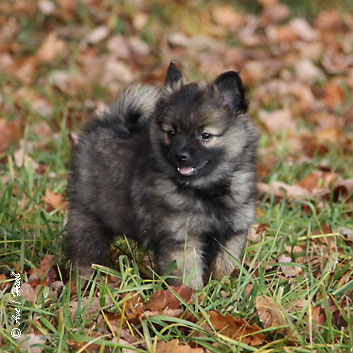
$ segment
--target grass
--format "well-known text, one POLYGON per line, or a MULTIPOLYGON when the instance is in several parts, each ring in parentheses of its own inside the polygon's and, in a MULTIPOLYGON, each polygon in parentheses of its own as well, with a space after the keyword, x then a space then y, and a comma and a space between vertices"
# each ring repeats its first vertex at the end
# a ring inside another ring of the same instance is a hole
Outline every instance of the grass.
MULTIPOLYGON (((141 340, 147 348, 136 351, 153 352, 156 341, 178 338, 182 341, 195 343, 206 348, 217 342, 217 349, 213 347, 213 351, 221 352, 256 351, 251 347, 207 331, 199 324, 207 318, 206 311, 211 310, 238 315, 249 321, 256 319, 255 298, 268 295, 283 309, 283 315, 289 328, 295 333, 297 347, 277 333, 263 331, 272 339, 259 351, 274 352, 313 352, 349 351, 352 345, 353 317, 347 317, 348 327, 341 331, 331 323, 327 298, 340 298, 352 285, 352 280, 346 284, 339 280, 345 275, 351 277, 353 271, 347 261, 353 257, 353 247, 337 236, 337 247, 341 247, 344 251, 318 255, 320 263, 314 265, 309 261, 298 260, 302 273, 292 280, 280 275, 276 258, 285 252, 285 246, 303 245, 303 253, 292 254, 293 262, 298 258, 313 259, 312 249, 317 246, 316 241, 309 237, 311 231, 326 222, 334 228, 342 225, 352 228, 353 224, 346 204, 327 205, 318 211, 311 201, 296 202, 278 201, 268 195, 259 201, 257 222, 269 224, 265 238, 258 242, 250 242, 245 255, 249 262, 246 266, 239 266, 240 274, 235 280, 212 281, 204 288, 196 292, 193 302, 186 305, 185 312, 190 312, 200 318, 198 323, 193 324, 180 318, 172 318, 161 315, 145 319, 141 324, 144 335, 141 340), (326 308, 327 321, 318 332, 313 322, 305 322, 306 313, 311 310, 308 306, 322 305, 326 308), (188 338, 184 333, 186 328, 196 332, 203 332, 206 336, 188 338), (310 298, 300 310, 293 309, 293 302, 310 298), (305 203, 313 209, 311 213, 303 212, 302 208, 305 203), (272 269, 266 270, 265 265, 272 261, 272 269), (252 286, 250 294, 245 294, 248 285, 252 286)), ((91 288, 81 292, 80 287, 72 291, 70 283, 53 291, 45 286, 41 287, 33 304, 25 300, 20 307, 22 315, 21 320, 24 330, 35 331, 48 338, 44 352, 67 352, 75 349, 74 342, 80 342, 80 351, 85 352, 82 342, 92 342, 101 347, 111 347, 115 353, 124 348, 124 344, 113 343, 108 329, 93 340, 86 327, 98 315, 89 311, 91 303, 99 298, 101 307, 113 312, 124 307, 123 293, 138 292, 147 300, 151 293, 162 286, 165 281, 141 279, 137 264, 123 254, 118 259, 117 271, 99 267, 97 276, 92 278, 91 288), (118 288, 104 284, 104 274, 113 274, 119 276, 121 282, 118 288), (77 309, 74 315, 69 311, 73 301, 77 301, 77 309), (112 298, 113 304, 105 305, 106 298, 112 298)), ((39 264, 40 259, 48 252, 54 254, 56 263, 63 263, 62 246, 65 213, 58 210, 48 211, 41 200, 47 188, 63 193, 66 186, 65 179, 57 177, 62 171, 62 153, 55 153, 53 159, 48 156, 52 151, 38 153, 38 158, 52 161, 44 175, 34 175, 32 163, 21 167, 15 166, 11 157, 1 175, 9 177, 10 182, 0 184, 1 192, 1 230, 3 235, 1 256, 3 268, 13 269, 16 262, 20 272, 39 264)), ((4 350, 12 351, 18 343, 8 334, 14 325, 9 308, 10 293, 5 293, 1 296, 0 313, 4 326, 2 330, 4 350)), ((272 172, 279 179, 298 177, 308 166, 297 166, 301 171, 281 163, 272 172)), ((60 135, 53 143, 55 150, 64 151, 69 149, 66 131, 61 130, 60 135), (66 140, 66 146, 61 145, 66 140)), ((329 235, 323 234, 318 236, 323 240, 329 235)), ((351 312, 341 308, 343 313, 351 312)))
MULTIPOLYGON (((265 225, 265 236, 250 240, 241 263, 237 263, 239 271, 238 277, 209 282, 203 289, 195 291, 192 301, 183 303, 183 314, 179 317, 168 316, 165 312, 146 318, 123 329, 124 320, 115 318, 126 315, 129 294, 139 294, 146 303, 159 288, 168 288, 165 279, 146 270, 145 253, 119 238, 110 258, 112 266, 97 266, 88 286, 82 288, 80 281, 74 284, 76 273, 65 258, 63 240, 66 212, 60 208, 52 209, 43 199, 47 189, 65 196, 72 143, 71 135, 92 112, 88 101, 98 102, 109 101, 110 94, 106 87, 94 85, 72 95, 61 91, 46 79, 53 71, 75 66, 74 62, 79 55, 80 31, 72 31, 67 40, 73 51, 68 63, 62 57, 41 66, 29 87, 51 104, 52 111, 45 116, 33 107, 30 97, 15 98, 14 93, 23 86, 21 80, 8 73, 0 73, 1 101, 5 121, 19 121, 20 139, 12 141, 8 149, 0 154, 0 266, 0 283, 0 352, 21 352, 27 350, 10 334, 15 325, 11 291, 14 281, 11 271, 22 273, 21 284, 29 283, 30 269, 35 269, 47 254, 53 254, 58 287, 45 284, 33 286, 38 292, 33 300, 26 300, 23 295, 19 306, 22 335, 28 339, 30 334, 42 335, 45 340, 39 343, 43 352, 90 352, 94 349, 98 352, 123 352, 133 347, 136 352, 155 352, 157 343, 177 338, 182 343, 206 348, 213 352, 321 352, 353 352, 353 316, 351 307, 353 298, 352 242, 335 232, 338 227, 353 229, 352 209, 349 196, 339 202, 308 199, 300 201, 277 199, 271 195, 259 195, 256 224, 265 225), (207 312, 212 310, 240 317, 249 322, 258 324, 267 339, 259 349, 214 331, 207 312), (271 298, 284 322, 268 330, 260 320, 255 300, 266 296, 271 298), (302 271, 293 278, 284 276, 282 268, 296 265, 302 271), (278 262, 278 256, 284 254, 289 255, 291 262, 278 262), (16 153, 22 149, 29 159, 16 158, 16 153), (321 306, 321 322, 315 309, 321 306), (44 132, 37 126, 45 126, 44 132), (107 274, 116 281, 108 280, 107 274)), ((262 130, 261 151, 274 145, 269 153, 277 157, 264 181, 268 183, 275 180, 295 184, 325 162, 343 177, 352 179, 353 156, 345 153, 339 146, 329 145, 326 152, 301 162, 290 162, 298 159, 284 135, 269 136, 262 130)), ((21 27, 17 39, 23 46, 21 56, 33 55, 45 35, 41 26, 53 26, 56 20, 37 14, 38 21, 33 21, 27 16, 20 14, 21 27)), ((92 29, 103 14, 92 15, 90 8, 80 3, 76 19, 67 20, 68 27, 79 28, 86 26, 92 29)), ((129 15, 117 18, 113 10, 110 18, 117 33, 129 33, 131 25, 129 15)), ((165 24, 170 16, 168 8, 157 4, 154 21, 165 24)), ((152 22, 143 35, 152 38, 148 33, 153 32, 152 22)), ((298 13, 307 11, 298 4, 298 13)), ((46 273, 40 277, 45 282, 46 273)))

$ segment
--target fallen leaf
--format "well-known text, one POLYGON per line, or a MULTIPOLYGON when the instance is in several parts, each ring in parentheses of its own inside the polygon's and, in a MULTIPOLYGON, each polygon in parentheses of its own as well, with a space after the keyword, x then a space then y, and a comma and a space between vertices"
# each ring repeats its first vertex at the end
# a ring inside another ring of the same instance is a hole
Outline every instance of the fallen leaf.
POLYGON ((92 30, 85 38, 84 41, 90 44, 95 44, 105 39, 109 34, 109 32, 110 32, 108 27, 104 25, 101 25, 92 30))
POLYGON ((66 43, 62 40, 58 39, 57 35, 55 31, 51 31, 45 38, 43 42, 38 50, 36 54, 36 56, 39 62, 48 61, 52 60, 57 57, 58 53, 62 54, 66 46, 66 43))
POLYGON ((234 28, 235 27, 236 28, 241 25, 244 21, 244 17, 240 13, 236 12, 233 6, 229 5, 217 5, 212 8, 212 20, 219 26, 234 28))
POLYGON ((105 61, 100 63, 101 67, 102 74, 96 78, 100 79, 101 85, 108 85, 112 86, 112 84, 116 81, 125 83, 133 81, 133 75, 128 65, 121 61, 119 61, 111 57, 107 57, 105 61), (104 65, 104 70, 102 69, 104 65))
POLYGON ((57 274, 53 267, 53 255, 49 254, 48 254, 41 260, 40 265, 35 268, 31 268, 28 272, 29 275, 28 282, 32 287, 38 287, 38 288, 43 285, 45 286, 49 286, 53 281, 57 280, 57 274))
POLYGON ((6 121, 4 118, 0 118, 0 153, 4 152, 9 148, 11 140, 10 137, 11 137, 10 132, 7 125, 6 121))
POLYGON ((39 8, 42 13, 46 15, 50 15, 55 13, 56 7, 55 3, 52 2, 48 0, 39 0, 38 5, 39 8))
POLYGON ((60 208, 64 208, 66 207, 66 203, 62 194, 52 192, 51 190, 47 188, 46 191, 44 198, 43 196, 43 201, 54 209, 60 208))
POLYGON ((129 58, 130 54, 130 50, 129 46, 125 37, 121 35, 116 35, 112 37, 107 41, 107 47, 111 55, 116 58, 125 59, 129 58))
POLYGON ((269 112, 261 109, 258 113, 260 119, 264 124, 269 132, 274 132, 272 133, 283 131, 283 130, 287 131, 291 131, 295 130, 296 126, 293 120, 291 111, 288 109, 283 109, 281 110, 277 110, 269 112))
MULTIPOLYGON (((283 273, 286 277, 297 277, 301 272, 302 274, 302 269, 298 266, 287 266, 281 265, 280 267, 283 273)), ((278 256, 277 261, 283 263, 293 262, 291 258, 292 257, 287 256, 282 254, 278 256)))
POLYGON ((172 340, 168 342, 160 341, 157 342, 156 351, 156 353, 201 353, 205 351, 201 348, 191 348, 191 347, 187 345, 181 344, 179 340, 175 339, 172 340))
POLYGON ((207 312, 210 321, 214 329, 218 331, 219 333, 235 340, 240 340, 241 342, 255 346, 262 344, 265 338, 264 334, 262 332, 258 332, 262 329, 255 323, 251 325, 245 320, 242 318, 237 318, 230 314, 223 315, 217 311, 212 310, 207 312))
POLYGON ((0 274, 0 289, 3 289, 10 283, 6 282, 6 275, 4 274, 0 274))
POLYGON ((330 126, 332 127, 320 128, 315 129, 315 133, 318 141, 323 144, 328 143, 334 144, 339 142, 342 136, 342 129, 339 127, 330 126))
POLYGON ((20 167, 24 166, 26 169, 29 168, 30 164, 31 164, 34 171, 38 170, 39 166, 37 162, 32 159, 27 153, 26 151, 26 147, 28 147, 24 140, 20 140, 22 141, 19 141, 20 147, 14 154, 14 159, 17 166, 20 167))
POLYGON ((353 229, 341 226, 337 228, 337 232, 338 232, 346 236, 349 240, 353 240, 353 229))
POLYGON ((36 297, 36 293, 35 291, 29 283, 23 283, 21 286, 20 291, 21 297, 22 297, 26 300, 27 300, 33 304, 35 301, 36 297))
POLYGON ((296 73, 296 78, 306 83, 312 84, 316 81, 321 81, 325 78, 324 74, 321 69, 320 69, 309 59, 305 58, 305 59, 298 60, 294 65, 295 75, 296 73))
POLYGON ((184 33, 178 32, 172 32, 168 37, 168 43, 173 47, 189 47, 191 41, 190 40, 184 33))
POLYGON ((322 30, 330 31, 337 30, 340 26, 342 23, 341 18, 341 13, 339 12, 335 9, 331 9, 329 10, 323 11, 319 13, 315 21, 315 27, 316 27, 322 30))
POLYGON ((24 101, 25 102, 31 106, 44 116, 46 116, 50 114, 53 110, 51 105, 48 100, 44 99, 43 96, 39 94, 36 90, 29 86, 22 86, 20 89, 16 90, 15 95, 14 93, 14 98, 19 100, 20 102, 24 101))
POLYGON ((343 90, 337 83, 332 80, 327 83, 327 84, 324 89, 323 93, 324 99, 328 107, 333 108, 338 105, 343 103, 344 99, 344 94, 343 90))
POLYGON ((316 306, 312 308, 312 319, 315 324, 319 326, 324 326, 326 323, 326 317, 324 309, 320 306, 316 306))
POLYGON ((140 57, 146 57, 151 54, 152 51, 150 46, 144 41, 138 37, 136 36, 132 36, 134 37, 130 37, 127 39, 127 43, 131 51, 131 53, 135 58, 135 56, 140 57))
POLYGON ((12 69, 11 70, 14 76, 26 84, 31 85, 33 82, 34 77, 37 71, 40 61, 35 54, 31 56, 26 56, 28 57, 18 59, 14 64, 12 69))
POLYGON ((308 23, 304 18, 293 18, 290 22, 291 27, 297 35, 300 38, 307 41, 313 41, 317 39, 318 38, 318 34, 308 23))
POLYGON ((343 112, 344 122, 346 126, 353 123, 353 102, 349 104, 348 104, 345 108, 343 112))
MULTIPOLYGON (((79 303, 77 299, 75 299, 70 302, 69 311, 71 317, 74 317, 77 311, 78 307, 80 307, 80 313, 84 312, 85 315, 92 315, 92 314, 100 312, 101 308, 100 302, 100 298, 94 298, 82 297, 79 303)), ((105 305, 110 305, 113 303, 111 299, 107 296, 105 298, 105 305)))
POLYGON ((41 335, 29 334, 23 334, 22 336, 21 334, 20 342, 19 346, 21 350, 22 351, 30 353, 40 353, 42 352, 45 345, 46 340, 45 336, 41 335))
MULTIPOLYGON (((256 308, 259 315, 260 320, 265 328, 278 328, 278 326, 288 326, 286 321, 282 315, 282 311, 279 305, 275 303, 271 297, 267 296, 258 296, 255 301, 256 308)), ((287 336, 291 331, 289 327, 284 327, 277 329, 282 335, 287 336)))
POLYGON ((262 193, 269 193, 273 194, 277 197, 284 198, 292 198, 296 200, 304 199, 308 196, 310 196, 310 193, 305 189, 297 185, 289 185, 283 182, 277 181, 272 181, 272 182, 268 184, 262 183, 257 183, 257 189, 262 193))
POLYGON ((26 15, 30 17, 34 16, 36 14, 37 10, 37 5, 36 3, 32 3, 32 4, 25 0, 18 0, 12 5, 14 6, 13 9, 15 13, 18 12, 26 15))
POLYGON ((250 227, 248 236, 249 240, 254 241, 259 241, 264 238, 266 231, 269 226, 269 224, 265 223, 263 224, 254 224, 250 227))
POLYGON ((75 0, 58 0, 59 8, 59 12, 61 17, 65 20, 72 20, 76 14, 78 2, 75 0))
POLYGON ((274 23, 279 22, 284 20, 290 15, 290 11, 289 7, 283 4, 276 0, 259 0, 259 2, 262 6, 261 19, 263 23, 267 25, 271 23, 274 23))
POLYGON ((285 250, 289 253, 291 253, 298 254, 303 252, 304 250, 304 248, 302 246, 296 245, 294 247, 290 245, 286 245, 288 246, 285 246, 285 250))
MULTIPOLYGON (((181 304, 181 302, 174 294, 170 289, 163 290, 159 288, 151 297, 149 301, 144 308, 146 310, 157 311, 162 310, 166 308, 173 309, 177 309, 181 304)), ((177 287, 173 286, 170 287, 187 303, 190 302, 193 292, 192 288, 185 287, 187 285, 183 284, 177 287)))
POLYGON ((287 24, 287 25, 276 26, 272 25, 267 26, 265 29, 266 34, 268 38, 271 42, 288 43, 294 42, 298 37, 296 31, 291 26, 287 24))
POLYGON ((330 186, 338 176, 338 174, 333 172, 327 172, 316 170, 309 175, 303 179, 297 185, 311 192, 315 192, 315 189, 320 189, 324 188, 328 189, 330 186))
POLYGON ((140 31, 145 27, 148 21, 149 17, 146 13, 142 12, 143 11, 134 10, 134 15, 132 19, 132 24, 135 30, 140 31))

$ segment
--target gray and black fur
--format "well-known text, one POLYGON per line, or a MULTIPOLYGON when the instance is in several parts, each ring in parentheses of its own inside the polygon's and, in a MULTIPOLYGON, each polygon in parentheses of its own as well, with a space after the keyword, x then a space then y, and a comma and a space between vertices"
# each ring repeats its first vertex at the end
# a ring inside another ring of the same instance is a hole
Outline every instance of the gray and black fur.
POLYGON ((110 243, 116 235, 125 235, 136 240, 155 252, 161 273, 165 273, 171 262, 177 261, 172 273, 175 277, 170 283, 179 283, 183 275, 192 287, 201 287, 211 272, 217 276, 231 274, 235 267, 231 255, 239 259, 246 240, 249 226, 253 222, 255 213, 256 185, 255 166, 258 131, 247 115, 247 102, 243 85, 238 73, 231 71, 223 73, 212 84, 204 85, 196 83, 186 84, 179 69, 171 62, 167 72, 164 89, 160 90, 149 86, 133 86, 127 89, 102 117, 93 119, 84 128, 73 154, 72 169, 69 180, 69 217, 66 240, 69 257, 78 263, 80 269, 102 260, 110 243))

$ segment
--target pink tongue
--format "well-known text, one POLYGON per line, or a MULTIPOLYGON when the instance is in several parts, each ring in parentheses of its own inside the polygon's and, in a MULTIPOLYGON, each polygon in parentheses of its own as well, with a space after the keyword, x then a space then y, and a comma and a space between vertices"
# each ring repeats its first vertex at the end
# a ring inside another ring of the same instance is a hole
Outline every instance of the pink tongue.
POLYGON ((180 166, 179 171, 182 175, 186 175, 191 173, 193 169, 192 167, 181 167, 180 166))

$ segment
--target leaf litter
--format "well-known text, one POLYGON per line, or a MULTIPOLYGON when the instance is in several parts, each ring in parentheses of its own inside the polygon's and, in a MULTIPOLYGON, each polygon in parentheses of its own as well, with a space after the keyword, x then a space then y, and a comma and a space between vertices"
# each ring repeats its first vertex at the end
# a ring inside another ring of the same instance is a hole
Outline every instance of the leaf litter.
MULTIPOLYGON (((4 81, 4 94, 17 98, 13 104, 0 97, 3 114, 0 118, 0 159, 14 147, 13 158, 17 166, 38 170, 42 167, 32 157, 31 151, 25 150, 23 134, 28 106, 34 108, 44 118, 33 122, 33 132, 41 138, 31 144, 31 150, 49 148, 51 129, 48 122, 55 114, 50 98, 40 89, 46 81, 56 90, 56 96, 67 104, 72 116, 74 109, 67 100, 80 102, 81 106, 90 107, 92 100, 102 105, 94 94, 97 87, 104 87, 111 98, 126 84, 141 77, 146 82, 163 79, 164 69, 171 59, 178 61, 189 71, 196 67, 200 76, 209 78, 232 68, 241 71, 243 79, 254 91, 251 100, 252 113, 271 138, 266 150, 260 150, 260 176, 258 187, 261 195, 272 195, 289 203, 313 200, 319 210, 329 203, 352 202, 353 178, 349 166, 339 171, 328 165, 314 170, 304 178, 293 181, 268 179, 273 164, 279 162, 275 141, 283 133, 291 149, 286 161, 311 160, 314 156, 327 154, 332 145, 337 145, 345 156, 353 153, 352 135, 353 109, 346 92, 353 90, 353 61, 351 56, 353 23, 351 14, 341 14, 336 10, 322 11, 314 21, 292 16, 290 8, 277 0, 260 0, 261 11, 258 16, 239 12, 229 5, 210 3, 199 9, 196 18, 191 11, 174 6, 173 19, 167 28, 157 21, 151 24, 151 10, 148 5, 138 4, 133 16, 126 13, 128 31, 117 34, 113 8, 107 2, 91 1, 89 7, 97 13, 92 17, 90 31, 83 30, 81 24, 76 27, 63 26, 64 22, 78 23, 78 2, 71 0, 60 0, 55 3, 42 0, 34 4, 24 1, 9 2, 0 5, 6 16, 1 19, 0 40, 0 65, 17 82, 4 81), (44 22, 42 33, 28 41, 19 42, 21 27, 16 15, 36 16, 36 11, 51 18, 51 22, 44 22), (77 54, 71 60, 66 59, 74 50, 77 54), (231 37, 237 42, 236 47, 228 42, 231 37), (299 126, 299 119, 305 120, 305 126, 299 126), (11 120, 3 117, 6 115, 18 117, 11 120), (100 20, 104 12, 107 21, 100 20), (152 33, 156 37, 145 40, 152 33)), ((255 301, 257 317, 249 322, 240 316, 213 310, 205 311, 212 326, 203 323, 203 329, 255 346, 264 344, 269 335, 264 336, 259 325, 294 339, 288 315, 294 310, 311 309, 304 317, 307 327, 314 325, 318 331, 329 319, 339 328, 348 325, 343 314, 352 304, 352 290, 348 288, 338 299, 330 294, 327 298, 329 313, 322 302, 318 305, 306 298, 283 307, 270 296, 257 297, 255 301)), ((86 292, 79 305, 75 297, 70 304, 70 313, 74 314, 80 304, 87 305, 90 314, 97 314, 87 328, 110 326, 123 344, 146 349, 146 344, 141 342, 142 329, 136 327, 144 320, 160 315, 175 318, 188 318, 189 306, 194 309, 193 291, 184 286, 156 290, 146 302, 141 293, 120 294, 115 298, 123 307, 116 308, 112 300, 105 298, 103 309, 99 297, 88 298, 86 292)), ((312 246, 309 255, 305 255, 305 244, 287 245, 273 262, 269 261, 266 267, 267 271, 277 270, 276 276, 292 281, 302 275, 302 268, 292 264, 311 263, 313 276, 319 277, 330 256, 336 256, 334 266, 352 264, 352 259, 338 259, 336 255, 342 250, 337 244, 337 237, 341 236, 348 245, 352 246, 352 226, 339 226, 335 229, 324 223, 306 238, 312 246)), ((42 287, 50 288, 48 298, 57 297, 64 283, 60 279, 51 254, 42 258, 41 265, 26 269, 21 292, 24 299, 34 304, 42 287)), ((41 200, 47 212, 66 209, 65 195, 47 186, 41 200)), ((157 341, 156 352, 200 352, 205 350, 174 339, 167 342, 157 341)), ((271 227, 264 223, 255 227, 250 235, 250 242, 266 241, 271 227)), ((352 273, 347 270, 340 279, 338 291, 352 281, 352 273)), ((41 336, 29 333, 26 348, 36 343, 43 343, 41 336)), ((70 341, 72 349, 82 349, 86 344, 70 341)), ((120 282, 112 283, 112 287, 118 290, 120 282)), ((254 286, 246 287, 249 297, 254 286)), ((6 184, 10 178, 0 177, 6 184)), ((117 5, 117 10, 123 13, 123 8, 117 5)), ((190 318, 190 322, 197 322, 196 318, 190 318)), ((89 350, 100 347, 92 345, 89 350)), ((1 281, 7 278, 0 274, 1 281)), ((77 289, 72 283, 73 292, 77 289)))

